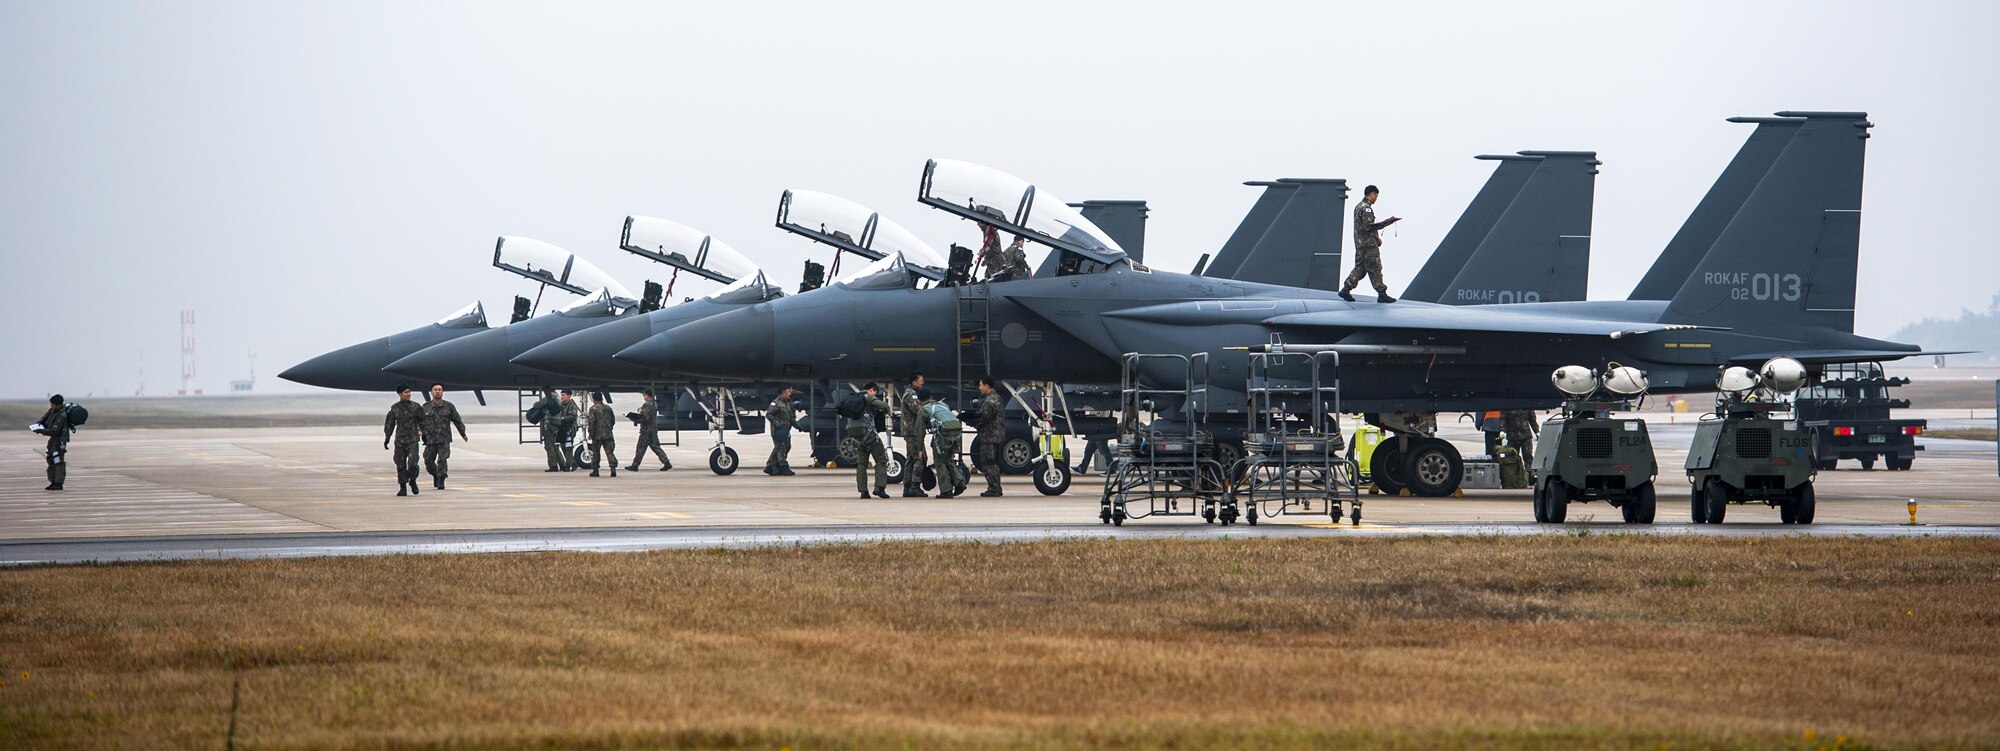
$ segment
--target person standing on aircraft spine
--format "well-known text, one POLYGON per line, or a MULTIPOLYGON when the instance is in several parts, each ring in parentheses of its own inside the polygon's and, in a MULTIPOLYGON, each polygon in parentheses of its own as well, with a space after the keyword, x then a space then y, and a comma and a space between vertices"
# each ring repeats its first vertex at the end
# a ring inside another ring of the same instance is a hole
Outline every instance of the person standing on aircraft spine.
POLYGON ((984 268, 985 280, 989 282, 1004 281, 1003 274, 1006 267, 1003 250, 1000 244, 998 230, 993 224, 980 223, 983 237, 981 247, 976 261, 984 268))
POLYGON ((69 420, 69 412, 63 396, 56 394, 49 398, 50 407, 32 428, 34 432, 48 437, 45 450, 46 474, 49 484, 44 490, 59 491, 64 489, 67 467, 67 447, 72 429, 69 420))
POLYGON ((797 474, 790 468, 788 456, 792 446, 792 433, 796 424, 796 414, 792 401, 795 391, 790 385, 781 387, 776 398, 766 410, 766 426, 773 443, 773 448, 764 468, 765 474, 776 476, 791 476, 797 474))
POLYGON ((397 469, 398 491, 396 495, 405 496, 421 492, 417 488, 419 446, 424 418, 422 407, 412 400, 412 391, 407 383, 399 383, 397 387, 398 401, 390 408, 385 419, 384 449, 389 451, 393 439, 394 448, 393 459, 397 469))
POLYGON ((638 412, 628 413, 627 417, 634 420, 637 425, 639 433, 631 464, 625 468, 629 471, 637 471, 643 459, 649 450, 659 459, 662 465, 659 471, 667 471, 673 468, 661 445, 658 435, 659 430, 658 425, 659 408, 656 396, 650 388, 642 391, 642 404, 638 412))
POLYGON ((615 456, 615 430, 616 414, 609 406, 603 403, 603 393, 592 391, 590 395, 591 405, 588 410, 588 426, 589 440, 594 450, 592 455, 590 477, 600 477, 600 466, 608 463, 611 477, 617 477, 618 461, 615 456))
POLYGON ((922 487, 920 473, 917 469, 927 465, 924 442, 927 434, 922 394, 925 384, 925 376, 920 372, 914 372, 909 379, 909 387, 900 397, 899 431, 904 439, 906 447, 906 461, 904 465, 904 484, 903 497, 929 497, 922 487))
POLYGON ((880 397, 880 387, 872 382, 865 385, 861 393, 851 395, 843 401, 842 414, 848 421, 847 434, 855 440, 856 450, 855 461, 857 489, 861 498, 866 499, 870 494, 867 482, 870 460, 874 465, 874 497, 889 498, 886 492, 888 456, 881 440, 877 420, 890 411, 890 405, 880 397))
POLYGON ((1379 189, 1373 185, 1365 187, 1363 200, 1356 207, 1353 214, 1353 231, 1355 254, 1353 269, 1346 279, 1339 293, 1340 298, 1350 302, 1355 301, 1351 293, 1365 275, 1378 293, 1378 303, 1392 303, 1396 301, 1389 293, 1383 278, 1380 254, 1381 240, 1379 231, 1401 220, 1394 216, 1379 222, 1375 220, 1374 204, 1379 196, 1379 189))
POLYGON ((942 401, 941 394, 925 391, 922 396, 925 420, 936 436, 932 460, 940 500, 955 497, 961 484, 969 479, 960 476, 958 460, 962 450, 962 422, 942 401))
POLYGON ((425 445, 423 457, 425 470, 434 478, 434 488, 443 489, 448 475, 448 460, 451 454, 452 428, 455 427, 460 438, 469 441, 464 423, 455 405, 444 399, 444 386, 440 383, 433 383, 429 390, 430 397, 423 407, 422 431, 425 445))
POLYGON ((982 396, 979 403, 975 429, 978 434, 976 441, 978 452, 979 468, 986 481, 987 489, 982 493, 981 497, 999 497, 1003 495, 1000 480, 1000 453, 1005 440, 1004 413, 1004 402, 999 392, 998 384, 992 377, 980 377, 979 389, 982 396))

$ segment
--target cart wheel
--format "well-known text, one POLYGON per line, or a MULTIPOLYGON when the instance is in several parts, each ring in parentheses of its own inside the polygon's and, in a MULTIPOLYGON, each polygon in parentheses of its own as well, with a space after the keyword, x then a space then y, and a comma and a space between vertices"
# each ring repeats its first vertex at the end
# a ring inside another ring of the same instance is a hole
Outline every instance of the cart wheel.
POLYGON ((1795 506, 1794 519, 1796 524, 1813 524, 1816 507, 1816 494, 1812 482, 1807 482, 1798 489, 1794 502, 1795 506))
POLYGON ((1259 517, 1256 504, 1252 503, 1246 504, 1244 516, 1248 524, 1252 526, 1256 526, 1259 517))
POLYGON ((1545 491, 1541 486, 1535 486, 1532 491, 1532 508, 1534 521, 1538 523, 1547 523, 1545 491))
POLYGON ((1072 481, 1072 469, 1064 462, 1052 458, 1043 460, 1033 473, 1034 484, 1041 494, 1049 496, 1061 495, 1067 491, 1072 481))
POLYGON ((1398 496, 1408 485, 1403 465, 1403 452, 1397 447, 1398 439, 1386 438, 1369 458, 1370 471, 1369 475, 1375 488, 1383 495, 1398 496))
POLYGON ((1233 524, 1238 516, 1238 510, 1233 506, 1225 506, 1221 511, 1221 522, 1223 526, 1228 526, 1233 524))
POLYGON ((1706 523, 1713 524, 1719 524, 1723 523, 1728 507, 1728 490, 1726 484, 1718 479, 1711 479, 1701 495, 1701 501, 1706 523))
POLYGON ((1636 504, 1638 508, 1634 515, 1634 522, 1642 524, 1651 524, 1655 521, 1657 506, 1657 499, 1654 483, 1648 482, 1640 486, 1637 492, 1635 501, 1628 501, 1628 505, 1636 504))
POLYGON ((1112 525, 1121 527, 1128 516, 1122 507, 1113 510, 1112 515, 1112 525))
POLYGON ((1215 509, 1211 506, 1205 506, 1202 511, 1201 515, 1206 523, 1213 524, 1217 517, 1215 509))
POLYGON ((709 458, 709 466, 714 474, 726 476, 734 473, 739 465, 737 452, 732 448, 725 446, 713 450, 709 458))
POLYGON ((1111 523, 1112 515, 1110 508, 1107 506, 1101 506, 1099 516, 1101 523, 1107 525, 1111 523))
POLYGON ((1559 480, 1553 480, 1548 483, 1545 495, 1546 500, 1545 504, 1548 523, 1561 524, 1565 522, 1568 502, 1568 486, 1559 480))
POLYGON ((1362 511, 1361 506, 1358 502, 1353 505, 1351 516, 1351 524, 1354 526, 1358 526, 1361 521, 1362 511))

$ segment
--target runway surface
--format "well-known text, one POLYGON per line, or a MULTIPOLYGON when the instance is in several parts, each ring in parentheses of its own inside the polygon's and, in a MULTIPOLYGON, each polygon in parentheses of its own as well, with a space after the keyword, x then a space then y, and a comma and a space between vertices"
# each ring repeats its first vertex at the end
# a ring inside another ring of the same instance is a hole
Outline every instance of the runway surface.
MULTIPOLYGON (((1572 506, 1569 525, 1534 524, 1527 491, 1468 491, 1463 499, 1366 496, 1362 526, 1330 525, 1324 515, 1288 516, 1223 529, 1190 517, 1139 519, 1117 529, 1096 523, 1099 474, 1085 475, 1065 496, 1041 496, 1026 477, 1008 477, 1006 497, 857 499, 852 470, 807 469, 803 446, 792 455, 799 477, 769 477, 758 471, 769 446, 766 436, 727 436, 747 466, 732 477, 714 476, 706 466, 712 435, 683 434, 684 446, 668 449, 677 468, 664 474, 649 467, 614 478, 544 472, 539 446, 518 444, 512 425, 474 424, 471 441, 455 444, 448 489, 397 498, 390 459, 374 427, 84 430, 72 445, 68 491, 44 492, 39 438, 21 431, 0 439, 10 460, 0 465, 0 564, 200 558, 538 550, 609 550, 910 540, 1012 541, 1072 537, 1372 536, 1621 533, 1732 535, 1787 534, 2000 534, 2000 482, 1992 443, 1928 438, 1912 472, 1861 471, 1850 463, 1818 477, 1818 525, 1779 525, 1774 508, 1734 506, 1721 527, 1688 523, 1688 488, 1680 468, 1692 430, 1692 416, 1649 415, 1660 464, 1658 524, 1643 528, 1618 523, 1618 511, 1602 504, 1572 506), (1907 526, 1907 500, 1918 500, 1920 526, 1907 526)), ((1989 412, 1932 415, 1934 429, 1956 422, 1991 425, 1989 412)), ((1441 432, 1469 453, 1478 449, 1477 434, 1457 424, 1441 432)))

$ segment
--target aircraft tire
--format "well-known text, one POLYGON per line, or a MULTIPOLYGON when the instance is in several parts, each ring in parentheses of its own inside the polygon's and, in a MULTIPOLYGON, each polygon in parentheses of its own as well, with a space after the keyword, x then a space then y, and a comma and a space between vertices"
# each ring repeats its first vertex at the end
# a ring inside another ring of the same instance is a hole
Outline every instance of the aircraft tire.
POLYGON ((885 474, 886 482, 891 485, 903 484, 909 464, 907 457, 900 452, 890 452, 890 463, 885 474))
POLYGON ((1066 462, 1049 459, 1039 463, 1032 474, 1035 486, 1040 493, 1047 496, 1063 495, 1070 487, 1072 479, 1072 469, 1066 462))
POLYGON ((1455 446, 1442 439, 1431 437, 1413 441, 1407 456, 1402 458, 1403 475, 1410 490, 1417 496, 1430 497, 1446 497, 1458 490, 1463 479, 1464 467, 1462 458, 1455 446))
POLYGON ((738 454, 733 448, 724 446, 711 451, 709 458, 709 467, 714 474, 724 476, 733 474, 740 465, 738 454))

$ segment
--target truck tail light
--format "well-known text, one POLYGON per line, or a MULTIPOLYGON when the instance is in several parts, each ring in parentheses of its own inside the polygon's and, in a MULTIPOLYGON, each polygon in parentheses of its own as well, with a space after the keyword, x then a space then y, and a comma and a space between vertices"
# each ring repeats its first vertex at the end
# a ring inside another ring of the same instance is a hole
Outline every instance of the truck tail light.
POLYGON ((1916 436, 1922 434, 1924 429, 1922 426, 1905 426, 1902 431, 1904 435, 1916 436))
POLYGON ((1832 431, 1834 436, 1850 436, 1854 435, 1854 428, 1850 426, 1835 426, 1832 431))

